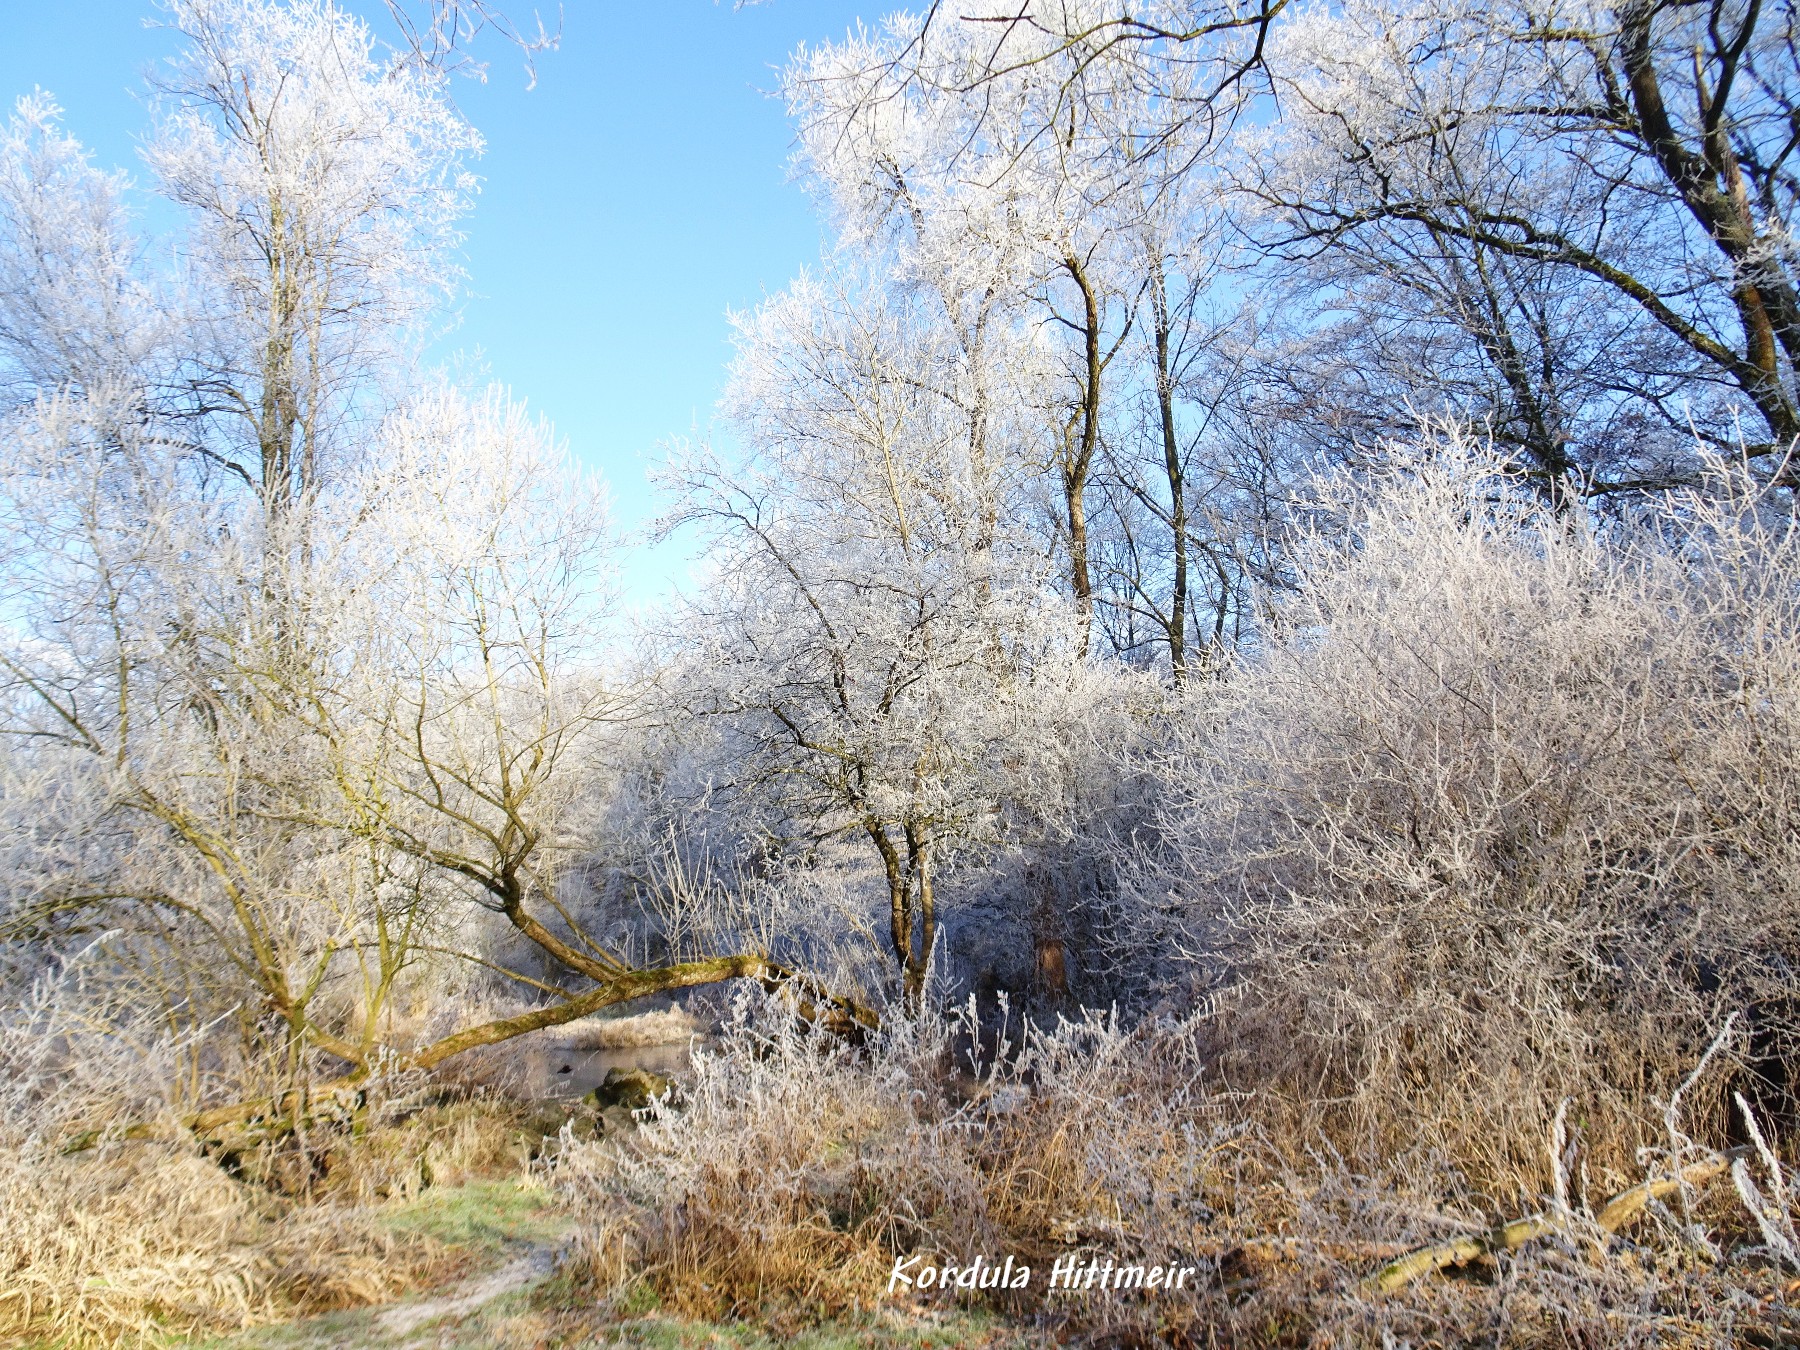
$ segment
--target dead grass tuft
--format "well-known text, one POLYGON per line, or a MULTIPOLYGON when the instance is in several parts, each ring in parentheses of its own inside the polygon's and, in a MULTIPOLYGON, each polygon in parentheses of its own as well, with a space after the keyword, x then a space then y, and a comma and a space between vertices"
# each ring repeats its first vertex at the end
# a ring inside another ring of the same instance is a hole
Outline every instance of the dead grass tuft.
POLYGON ((0 1150, 0 1335, 61 1338, 75 1343, 141 1340, 159 1330, 216 1330, 240 1327, 307 1311, 346 1307, 386 1298, 442 1265, 441 1254, 429 1241, 400 1241, 367 1209, 292 1206, 228 1176, 186 1143, 136 1140, 70 1157, 15 1138, 0 1150))

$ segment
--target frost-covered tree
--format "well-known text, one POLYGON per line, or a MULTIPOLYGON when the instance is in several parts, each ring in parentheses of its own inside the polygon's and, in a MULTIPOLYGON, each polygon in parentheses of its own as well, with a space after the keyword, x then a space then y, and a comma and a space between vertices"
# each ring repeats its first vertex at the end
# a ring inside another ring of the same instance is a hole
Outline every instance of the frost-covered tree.
POLYGON ((128 388, 141 382, 155 363, 165 322, 164 301, 145 277, 125 207, 123 177, 95 169, 83 148, 60 128, 61 109, 42 91, 18 100, 0 136, 0 409, 8 411, 48 393, 128 388))
MULTIPOLYGON (((1138 292, 1113 255, 1124 246, 1116 203, 1134 192, 1131 155, 1118 153, 1113 126, 1073 125, 1068 136, 1043 134, 1043 125, 1061 99, 1062 64, 1037 59, 1041 35, 992 25, 995 9, 934 31, 934 42, 921 45, 921 18, 896 17, 880 31, 816 50, 789 71, 788 87, 802 135, 804 159, 855 236, 898 230, 911 269, 933 288, 963 304, 1002 302, 1007 317, 1029 329, 1046 365, 1037 398, 1044 421, 1035 458, 1045 481, 1047 506, 1070 593, 1083 613, 1092 616, 1096 593, 1089 493, 1099 463, 1107 408, 1107 374, 1132 326, 1138 292), (944 84, 989 56, 996 41, 1007 55, 1019 47, 1017 67, 985 84, 978 99, 944 91, 944 84)), ((1094 98, 1130 99, 1133 92, 1124 80, 1094 98)), ((1117 72, 1109 66, 1092 71, 1096 82, 1117 72)))
POLYGON ((725 759, 733 789, 755 801, 771 844, 790 856, 840 836, 869 846, 885 885, 889 945, 908 997, 922 991, 938 928, 937 883, 963 850, 994 843, 1006 830, 1002 801, 1028 783, 1044 748, 1039 730, 1078 666, 1078 624, 1047 586, 1043 556, 1017 524, 1018 478, 973 454, 971 386, 958 346, 893 289, 830 272, 798 283, 740 323, 740 349, 727 406, 750 457, 736 466, 700 451, 678 465, 682 519, 700 524, 712 544, 710 576, 684 627, 697 636, 684 684, 689 706, 728 725, 725 759))
POLYGON ((184 0, 170 11, 186 49, 159 78, 163 114, 145 156, 163 194, 187 210, 186 278, 209 340, 189 358, 203 451, 259 490, 273 515, 320 485, 338 463, 354 455, 356 412, 380 387, 370 373, 389 362, 405 329, 423 320, 457 280, 455 224, 475 186, 463 162, 482 145, 446 96, 443 75, 429 67, 383 63, 365 24, 321 0, 285 5, 259 0, 184 0))
POLYGON ((523 501, 584 506, 541 436, 502 405, 437 408, 429 445, 419 445, 419 415, 392 418, 379 432, 378 462, 306 508, 311 549, 270 587, 263 540, 271 524, 254 497, 209 501, 195 493, 180 450, 98 434, 87 404, 65 400, 10 428, 2 501, 16 591, 9 604, 7 733, 41 762, 59 765, 97 810, 101 827, 76 852, 14 876, 9 928, 49 939, 108 920, 164 947, 159 992, 196 1020, 235 1002, 252 1043, 277 1026, 287 1054, 315 1045, 356 1066, 371 1061, 396 986, 432 947, 469 939, 452 911, 466 881, 511 877, 556 855, 551 825, 570 770, 561 746, 596 723, 603 709, 564 668, 544 669, 546 625, 563 625, 593 573, 555 570, 593 545, 602 514, 545 539, 550 511, 472 528, 461 493, 490 514, 523 501), (461 532, 426 506, 448 498, 462 510, 461 532), (497 597, 474 578, 498 573, 513 584, 497 597), (535 653, 538 685, 525 680, 519 663, 535 653), (468 632, 471 605, 488 627, 468 632), (486 689, 485 717, 468 714, 486 689))
POLYGON ((984 298, 1043 353, 1030 403, 1043 410, 1036 464, 1053 546, 1064 555, 1070 593, 1093 615, 1111 650, 1181 680, 1247 631, 1257 584, 1282 573, 1279 542, 1302 437, 1272 431, 1263 276, 1216 162, 1274 10, 1201 16, 1195 6, 1161 5, 1126 18, 1106 4, 1047 4, 929 12, 803 55, 788 74, 806 165, 823 185, 847 244, 891 246, 922 285, 969 289, 985 276, 984 298))
POLYGON ((0 427, 0 505, 9 593, 0 606, 0 725, 8 750, 8 828, 27 864, 10 874, 0 932, 42 950, 104 928, 117 969, 185 1033, 231 1018, 244 1083, 304 1085, 320 1050, 362 1075, 397 1050, 421 1064, 645 993, 746 974, 793 985, 758 952, 646 971, 586 935, 561 899, 564 871, 586 848, 597 751, 624 698, 600 670, 607 525, 600 488, 573 470, 553 435, 503 393, 468 394, 415 371, 418 343, 454 282, 455 223, 472 186, 462 162, 478 145, 428 63, 382 60, 366 26, 323 0, 192 0, 171 10, 186 47, 161 84, 160 124, 146 151, 157 186, 187 217, 176 268, 158 276, 126 227, 120 180, 95 171, 40 97, 22 104, 0 148, 0 360, 10 400, 0 427), (431 985, 456 988, 461 967, 531 990, 531 1010, 396 1040, 390 1013, 431 985), (536 954, 529 970, 499 959, 507 945, 536 954))
MULTIPOLYGON (((1487 420, 1549 489, 1573 476, 1590 489, 1652 487, 1684 476, 1679 447, 1695 430, 1725 446, 1747 437, 1750 453, 1775 473, 1796 436, 1793 354, 1800 351, 1788 230, 1792 209, 1789 110, 1798 78, 1791 19, 1754 4, 1652 3, 1621 6, 1361 1, 1290 16, 1269 47, 1282 116, 1245 142, 1247 193, 1271 209, 1266 238, 1282 256, 1305 260, 1315 284, 1305 293, 1343 317, 1330 340, 1363 351, 1371 397, 1436 402, 1487 420)), ((1354 396, 1353 381, 1337 381, 1337 397, 1354 396)))

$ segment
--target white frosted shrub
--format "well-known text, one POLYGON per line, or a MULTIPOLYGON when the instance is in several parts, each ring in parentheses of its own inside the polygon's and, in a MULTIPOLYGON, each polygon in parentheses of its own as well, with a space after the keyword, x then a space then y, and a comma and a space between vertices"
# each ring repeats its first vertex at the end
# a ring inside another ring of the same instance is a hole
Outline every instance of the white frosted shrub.
POLYGON ((1165 907, 1174 898, 1192 940, 1236 993, 1229 1056, 1247 1080, 1282 1081, 1302 1100, 1352 1112, 1366 1141, 1443 1144, 1474 1166, 1539 1156, 1544 1126, 1565 1094, 1593 1108, 1591 1136, 1646 1118, 1733 1010, 1749 1012, 1741 1054, 1765 1070, 1792 1047, 1793 960, 1800 951, 1800 759, 1796 759, 1800 680, 1794 529, 1725 473, 1713 494, 1672 498, 1653 513, 1598 528, 1555 514, 1514 486, 1498 461, 1450 436, 1384 482, 1332 491, 1348 527, 1305 553, 1299 592, 1224 686, 1199 695, 1160 768, 1159 845, 1138 861, 1140 890, 1165 907))

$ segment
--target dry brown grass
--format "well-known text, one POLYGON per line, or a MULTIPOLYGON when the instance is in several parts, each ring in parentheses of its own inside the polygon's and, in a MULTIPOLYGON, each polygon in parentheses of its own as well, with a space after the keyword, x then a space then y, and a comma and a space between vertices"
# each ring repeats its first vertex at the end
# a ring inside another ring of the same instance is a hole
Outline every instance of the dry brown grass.
POLYGON ((860 1141, 886 1141, 908 1128, 908 1117, 876 1081, 857 1071, 849 1047, 826 1038, 782 1031, 766 1035, 752 1025, 741 1002, 731 1050, 718 1056, 701 1052, 697 1082, 686 1098, 698 1108, 654 1116, 624 1149, 584 1142, 566 1151, 554 1174, 559 1189, 592 1220, 582 1235, 578 1270, 611 1291, 642 1278, 654 1280, 672 1309, 709 1318, 790 1301, 828 1313, 848 1306, 884 1265, 880 1240, 863 1223, 839 1221, 858 1205, 860 1141))
POLYGON ((895 1018, 865 1052, 764 1018, 748 1001, 740 1003, 717 1051, 698 1054, 693 1088, 622 1143, 585 1144, 564 1153, 552 1178, 587 1223, 575 1265, 590 1281, 616 1292, 643 1278, 677 1311, 704 1316, 751 1313, 819 1317, 870 1304, 885 1285, 894 1256, 918 1251, 955 1257, 1012 1252, 1035 1261, 1083 1240, 1107 1238, 1121 1251, 1163 1247, 1179 1233, 1184 1247, 1252 1157, 1239 1126, 1205 1118, 1212 1108, 1197 1096, 1196 1040, 1186 1031, 1165 1036, 1148 1056, 1145 1040, 1099 1020, 1028 1037, 1022 1052, 948 1073, 956 1026, 895 1018))
POLYGON ((151 1025, 122 1016, 104 1021, 76 966, 40 980, 20 1008, 0 1020, 0 1339, 44 1339, 72 1345, 134 1343, 161 1331, 216 1331, 378 1301, 451 1272, 460 1258, 428 1235, 384 1223, 381 1201, 408 1199, 424 1187, 519 1171, 518 1122, 505 1103, 480 1099, 432 1104, 414 1098, 377 1091, 355 1119, 315 1122, 304 1134, 198 1140, 180 1126, 172 1088, 180 1055, 151 1025), (106 1127, 92 1147, 72 1148, 96 1124, 106 1127))
POLYGON ((482 1094, 416 1106, 406 1101, 373 1106, 356 1125, 355 1132, 340 1130, 322 1140, 325 1147, 315 1164, 314 1197, 331 1203, 369 1205, 388 1200, 411 1198, 430 1186, 456 1186, 475 1179, 519 1172, 534 1141, 519 1105, 504 1098, 482 1094))
POLYGON ((319 1309, 355 1306, 391 1296, 442 1266, 441 1253, 428 1240, 395 1237, 368 1209, 335 1205, 297 1206, 229 1176, 185 1141, 131 1141, 68 1157, 12 1137, 0 1151, 0 1336, 62 1337, 74 1343, 114 1343, 147 1337, 157 1330, 227 1329, 319 1309))
POLYGON ((727 1029, 717 1052, 700 1055, 693 1092, 628 1140, 578 1146, 561 1157, 552 1178, 585 1222, 573 1265, 585 1282, 621 1298, 646 1281, 671 1310, 695 1316, 754 1315, 785 1325, 881 1302, 894 1258, 918 1252, 957 1262, 1014 1255, 1037 1270, 1028 1293, 968 1295, 1015 1315, 1089 1334, 1200 1344, 1740 1345, 1753 1328, 1800 1324, 1770 1253, 1749 1249, 1755 1233, 1727 1184, 1652 1211, 1604 1248, 1568 1154, 1551 1174, 1552 1121, 1537 1139, 1546 1180, 1534 1206, 1570 1203, 1562 1232, 1383 1297, 1363 1287, 1371 1272, 1402 1252, 1520 1216, 1517 1201, 1480 1194, 1445 1156, 1426 1147, 1401 1152, 1380 1172, 1360 1171, 1277 1102, 1228 1093, 1204 1073, 1216 1029, 1206 1018, 1127 1029, 1100 1017, 1031 1032, 1006 1056, 952 1069, 956 1027, 896 1023, 862 1054, 744 1012, 727 1029), (1126 1264, 1176 1262, 1200 1268, 1198 1287, 1180 1294, 1044 1294, 1049 1263, 1072 1252, 1126 1264))
POLYGON ((477 1178, 518 1174, 524 1157, 516 1111, 502 1103, 478 1100, 431 1106, 384 1120, 378 1111, 343 1129, 315 1128, 305 1162, 291 1136, 222 1159, 170 1124, 157 1139, 116 1140, 74 1155, 13 1130, 0 1140, 0 1337, 64 1337, 72 1344, 132 1342, 156 1331, 222 1330, 385 1301, 458 1272, 464 1257, 413 1227, 398 1231, 384 1221, 384 1203, 410 1201, 428 1187, 453 1187, 477 1178))

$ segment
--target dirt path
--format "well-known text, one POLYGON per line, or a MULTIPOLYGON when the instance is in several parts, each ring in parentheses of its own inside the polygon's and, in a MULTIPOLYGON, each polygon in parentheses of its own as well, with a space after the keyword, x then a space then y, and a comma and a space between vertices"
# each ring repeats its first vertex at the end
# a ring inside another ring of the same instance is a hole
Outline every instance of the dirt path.
POLYGON ((507 1295, 529 1289, 550 1275, 556 1267, 557 1245, 541 1243, 498 1270, 474 1278, 439 1297, 399 1303, 380 1309, 374 1316, 375 1326, 388 1336, 405 1337, 420 1328, 445 1319, 462 1320, 507 1295))

